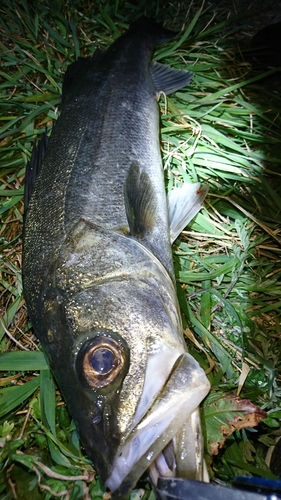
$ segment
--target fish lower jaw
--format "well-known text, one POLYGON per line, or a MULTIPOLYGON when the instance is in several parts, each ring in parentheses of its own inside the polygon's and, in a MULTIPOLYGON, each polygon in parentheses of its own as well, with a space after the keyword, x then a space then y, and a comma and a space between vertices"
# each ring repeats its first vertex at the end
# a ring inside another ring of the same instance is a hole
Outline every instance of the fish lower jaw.
POLYGON ((128 476, 133 472, 136 477, 135 481, 139 478, 143 471, 141 471, 139 477, 137 473, 139 459, 145 460, 148 465, 144 467, 144 471, 156 457, 156 455, 151 449, 151 443, 153 443, 158 439, 160 439, 161 435, 174 416, 172 416, 169 421, 163 421, 156 424, 150 428, 145 430, 145 432, 137 433, 123 448, 121 452, 115 461, 112 472, 105 484, 112 491, 117 490, 126 478, 128 476))
MULTIPOLYGON (((118 453, 114 460, 110 475, 104 484, 114 493, 113 498, 126 498, 145 470, 149 468, 162 452, 169 442, 181 434, 181 429, 186 427, 203 398, 208 394, 209 384, 204 372, 196 361, 186 352, 181 357, 160 396, 156 400, 148 413, 136 427, 118 453)), ((187 443, 198 442, 198 436, 195 430, 187 426, 187 435, 184 439, 182 449, 187 443)), ((195 451, 188 467, 197 471, 198 465, 195 451)), ((183 459, 178 469, 181 474, 185 461, 183 459)))

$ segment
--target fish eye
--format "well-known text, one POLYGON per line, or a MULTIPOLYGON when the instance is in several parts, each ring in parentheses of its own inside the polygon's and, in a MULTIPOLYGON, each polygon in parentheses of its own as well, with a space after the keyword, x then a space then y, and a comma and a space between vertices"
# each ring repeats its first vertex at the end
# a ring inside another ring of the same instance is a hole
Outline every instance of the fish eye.
POLYGON ((114 353, 110 349, 103 347, 98 347, 92 352, 90 360, 89 360, 92 367, 95 372, 99 374, 106 374, 110 372, 114 367, 114 363, 115 359, 114 353))
POLYGON ((78 371, 78 375, 82 376, 83 381, 89 386, 93 388, 101 388, 105 387, 115 380, 123 369, 125 362, 125 353, 123 348, 117 340, 107 336, 100 335, 93 340, 86 341, 80 350, 77 357, 76 364, 78 371))

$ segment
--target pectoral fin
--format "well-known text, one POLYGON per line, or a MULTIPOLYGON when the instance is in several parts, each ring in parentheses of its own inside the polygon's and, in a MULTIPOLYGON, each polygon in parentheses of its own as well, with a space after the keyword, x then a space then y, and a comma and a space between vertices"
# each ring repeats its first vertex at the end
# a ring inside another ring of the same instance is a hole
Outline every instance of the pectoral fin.
POLYGON ((153 230, 156 219, 156 210, 157 204, 153 186, 149 176, 145 171, 140 169, 138 162, 133 162, 129 169, 125 183, 124 190, 125 208, 131 235, 139 239, 144 237, 153 230))
POLYGON ((189 183, 174 189, 168 193, 168 201, 170 224, 170 239, 172 244, 181 232, 195 216, 201 208, 203 202, 208 192, 209 188, 207 184, 200 188, 200 183, 189 184, 189 183))

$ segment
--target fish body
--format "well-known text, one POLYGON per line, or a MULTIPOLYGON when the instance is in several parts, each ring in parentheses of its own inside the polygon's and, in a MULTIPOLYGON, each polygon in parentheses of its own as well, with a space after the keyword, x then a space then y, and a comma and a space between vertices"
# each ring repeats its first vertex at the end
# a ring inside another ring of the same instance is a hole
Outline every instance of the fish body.
MULTIPOLYGON (((143 472, 151 466, 152 476, 159 473, 156 457, 164 457, 164 469, 173 474, 186 468, 185 449, 187 442, 192 443, 194 458, 187 467, 192 477, 199 477, 202 469, 200 439, 194 440, 194 432, 198 436, 199 423, 196 409, 209 389, 208 381, 197 363, 186 351, 175 288, 170 239, 170 225, 159 144, 159 117, 157 94, 160 90, 172 91, 187 84, 191 74, 150 62, 156 45, 170 39, 172 34, 151 20, 143 19, 134 24, 105 51, 97 51, 92 58, 80 59, 68 68, 64 80, 61 114, 53 131, 32 192, 28 194, 24 230, 23 274, 25 297, 30 318, 70 412, 77 426, 83 446, 96 467, 104 483, 120 498, 126 498, 143 472), (172 447, 173 463, 169 464, 167 449, 172 447)), ((29 166, 28 185, 33 186, 32 166, 29 166)))

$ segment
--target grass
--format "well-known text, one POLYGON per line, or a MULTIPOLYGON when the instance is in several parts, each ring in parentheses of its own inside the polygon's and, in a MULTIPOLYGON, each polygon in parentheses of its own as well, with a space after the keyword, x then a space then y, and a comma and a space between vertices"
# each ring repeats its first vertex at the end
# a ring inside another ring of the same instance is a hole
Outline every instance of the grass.
MULTIPOLYGON (((167 190, 180 183, 198 180, 209 184, 210 192, 204 207, 173 247, 178 293, 189 351, 205 367, 213 389, 201 408, 206 444, 206 457, 213 479, 230 483, 237 473, 273 477, 264 460, 268 449, 280 431, 281 412, 280 365, 281 260, 280 132, 281 95, 274 83, 276 70, 268 68, 263 74, 252 67, 251 51, 237 51, 235 37, 243 23, 243 17, 227 20, 213 17, 211 10, 194 1, 187 13, 168 5, 161 9, 156 1, 150 4, 109 0, 92 5, 85 2, 10 2, 3 0, 0 10, 1 89, 0 154, 1 274, 0 368, 1 372, 0 436, 1 450, 0 495, 2 499, 102 498, 105 490, 100 484, 89 461, 80 450, 78 436, 48 369, 27 316, 22 292, 21 269, 21 234, 22 228, 24 172, 35 139, 58 118, 62 79, 67 66, 80 55, 91 55, 96 48, 105 48, 126 29, 130 20, 144 13, 158 17, 159 21, 169 20, 169 28, 182 30, 179 37, 156 51, 155 59, 175 67, 186 67, 195 73, 190 86, 161 102, 161 143, 167 190), (228 438, 223 442, 218 415, 226 422, 233 421, 233 412, 238 415, 236 395, 251 402, 253 415, 257 416, 256 406, 268 413, 257 426, 247 424, 245 417, 250 411, 248 406, 240 407, 239 420, 242 424, 226 431, 228 438), (212 454, 215 442, 223 445, 216 455, 212 454)), ((152 498, 148 485, 144 483, 145 498, 152 498)))

